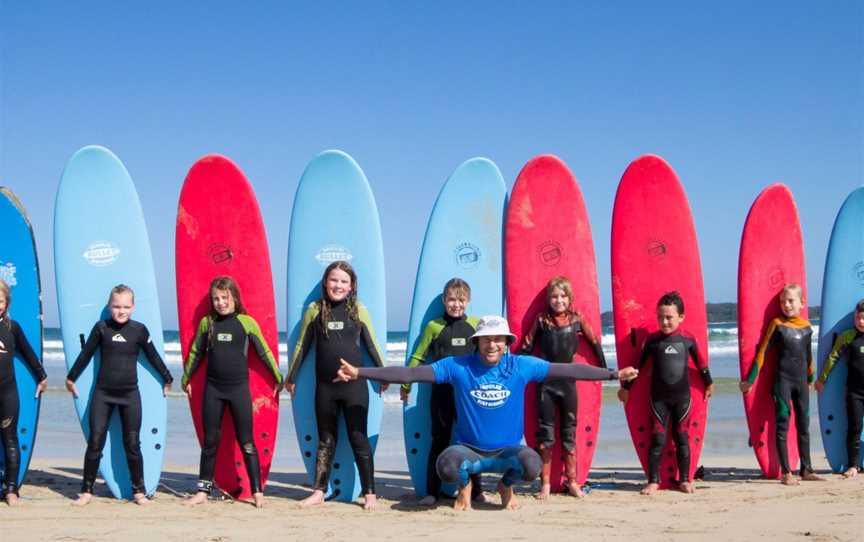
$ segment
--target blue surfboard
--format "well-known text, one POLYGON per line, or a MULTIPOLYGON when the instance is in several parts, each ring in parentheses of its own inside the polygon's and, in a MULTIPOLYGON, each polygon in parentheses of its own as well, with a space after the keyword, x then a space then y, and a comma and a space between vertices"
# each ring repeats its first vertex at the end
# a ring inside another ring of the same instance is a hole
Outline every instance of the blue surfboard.
MULTIPOLYGON (((299 333, 300 324, 306 307, 321 296, 320 282, 325 268, 333 261, 346 259, 354 268, 358 277, 358 298, 368 309, 382 356, 386 355, 386 314, 383 246, 378 210, 366 177, 356 162, 342 151, 329 150, 319 154, 309 163, 302 176, 294 200, 290 226, 288 254, 288 307, 289 355, 293 352, 299 333)), ((292 402, 294 421, 302 457, 311 481, 314 475, 318 436, 315 415, 315 355, 313 347, 295 380, 296 391, 292 402)), ((344 418, 340 416, 337 449, 326 497, 344 501, 355 500, 360 492, 359 477, 347 435, 344 418)), ((377 443, 382 413, 383 401, 377 384, 369 382, 368 433, 373 452, 377 443)), ((371 365, 371 361, 364 353, 364 364, 371 365)))
MULTIPOLYGON (((853 316, 855 304, 864 297, 864 186, 853 191, 844 202, 835 220, 828 248, 823 281, 817 365, 817 377, 821 371, 835 339, 842 332, 853 328, 853 316)), ((848 421, 845 400, 845 390, 848 368, 846 360, 841 358, 835 365, 825 385, 824 391, 818 395, 820 430, 827 459, 834 472, 843 472, 850 467, 846 446, 847 426, 848 421)))
MULTIPOLYGON (((127 170, 115 155, 103 147, 87 146, 75 153, 66 165, 57 192, 54 221, 54 260, 59 312, 66 364, 69 369, 80 352, 82 337, 86 338, 97 321, 110 317, 106 306, 111 288, 119 283, 128 284, 135 292, 135 309, 132 318, 146 325, 157 350, 164 358, 163 333, 154 269, 145 221, 136 190, 127 170)), ((143 415, 140 435, 146 490, 149 496, 156 491, 160 478, 164 452, 166 427, 166 401, 163 396, 161 379, 141 352, 137 368, 143 415)), ((112 494, 118 498, 130 498, 132 494, 119 417, 116 410, 112 415, 105 447, 100 465, 100 472, 112 494)), ((101 360, 99 351, 76 382, 79 395, 74 404, 85 435, 89 434, 89 407, 94 381, 101 360)))
MULTIPOLYGON (((451 278, 458 277, 467 281, 471 288, 471 298, 467 313, 478 317, 489 314, 503 315, 502 236, 503 220, 506 203, 506 187, 499 169, 493 162, 484 158, 473 158, 460 165, 444 184, 436 200, 428 222, 417 271, 408 331, 406 366, 428 322, 445 314, 441 298, 444 285, 451 278)), ((404 441, 409 470, 416 496, 427 495, 427 467, 431 441, 430 384, 415 384, 403 410, 404 441)))
MULTIPOLYGON (((3 241, 0 245, 0 277, 10 286, 12 301, 9 310, 10 317, 18 323, 38 358, 42 361, 42 320, 41 287, 37 255, 32 229, 23 206, 15 195, 8 188, 0 187, 0 229, 3 233, 3 241)), ((19 488, 23 483, 32 455, 36 434, 41 399, 34 397, 38 382, 21 356, 15 355, 14 366, 20 408, 17 428, 20 456, 20 465, 17 480, 19 488)), ((0 480, 5 476, 5 455, 0 441, 0 480)))

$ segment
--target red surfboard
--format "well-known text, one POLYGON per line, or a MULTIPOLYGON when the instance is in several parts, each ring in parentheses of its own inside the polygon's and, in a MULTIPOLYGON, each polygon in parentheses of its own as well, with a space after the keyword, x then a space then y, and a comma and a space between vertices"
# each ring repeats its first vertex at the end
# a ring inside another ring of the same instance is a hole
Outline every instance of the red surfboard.
MULTIPOLYGON (((686 317, 679 328, 690 333, 696 340, 700 354, 708 362, 707 319, 698 242, 688 200, 677 176, 668 163, 658 156, 646 155, 635 160, 627 168, 618 187, 613 211, 611 257, 613 305, 617 355, 619 368, 630 366, 637 361, 647 336, 657 330, 656 303, 664 293, 676 289, 683 297, 686 317)), ((653 362, 649 361, 633 385, 625 410, 632 439, 642 465, 647 475, 647 459, 651 437, 650 381, 653 362)), ((690 480, 699 464, 707 415, 707 406, 702 379, 692 360, 688 363, 691 397, 691 425, 689 429, 689 442, 691 453, 690 480)), ((664 449, 660 472, 662 488, 673 488, 678 475, 674 441, 670 434, 664 449)))
MULTIPOLYGON (((780 316, 779 294, 786 283, 797 283, 801 285, 806 301, 806 278, 802 234, 795 202, 791 193, 784 184, 772 184, 762 191, 751 207, 744 226, 740 247, 738 277, 738 329, 741 378, 745 380, 751 370, 760 341, 771 320, 780 316)), ((754 387, 743 398, 750 435, 750 442, 764 476, 770 478, 779 478, 781 474, 776 446, 775 408, 772 396, 772 389, 777 367, 776 348, 768 351, 754 387)), ((787 443, 790 468, 796 471, 798 460, 797 435, 791 411, 787 443)), ((807 318, 806 302, 800 316, 807 318)))
MULTIPOLYGON (((189 171, 181 191, 176 226, 176 281, 180 338, 184 363, 199 323, 209 310, 209 284, 216 276, 229 275, 237 281, 243 302, 248 312, 257 322, 274 355, 278 355, 278 340, 272 276, 266 235, 258 204, 250 184, 240 169, 228 158, 217 155, 208 155, 197 161, 189 171)), ((275 450, 278 421, 278 397, 273 394, 275 379, 251 347, 248 354, 250 390, 253 406, 254 440, 260 456, 262 482, 266 482, 275 450)), ((240 448, 237 443, 230 411, 226 410, 223 420, 220 446, 217 455, 215 482, 220 489, 236 498, 244 499, 251 496, 249 482, 240 448)), ((202 395, 206 378, 206 356, 191 381, 190 407, 199 442, 203 442, 202 395)))
MULTIPOLYGON (((552 155, 543 155, 530 160, 519 173, 510 198, 505 223, 505 280, 507 315, 512 332, 518 337, 513 346, 515 350, 538 316, 547 306, 545 287, 551 278, 561 274, 571 280, 573 288, 572 307, 582 313, 599 338, 602 334, 600 316, 595 253, 589 220, 582 194, 575 178, 564 162, 552 155)), ((601 383, 577 382, 577 424, 576 445, 579 484, 585 484, 592 463, 599 428, 601 401, 601 383)), ((536 385, 532 384, 526 389, 525 412, 525 437, 529 446, 537 447, 535 434, 538 428, 538 410, 536 385)), ((556 421, 556 441, 553 455, 551 491, 561 491, 564 480, 564 470, 558 425, 556 421)), ((598 365, 599 361, 587 341, 582 340, 573 362, 598 365)))

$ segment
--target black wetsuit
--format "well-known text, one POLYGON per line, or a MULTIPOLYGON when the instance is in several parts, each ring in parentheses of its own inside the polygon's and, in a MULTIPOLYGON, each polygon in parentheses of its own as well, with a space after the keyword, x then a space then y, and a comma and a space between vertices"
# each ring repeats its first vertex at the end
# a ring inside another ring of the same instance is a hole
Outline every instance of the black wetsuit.
POLYGON ((864 333, 852 328, 838 336, 827 358, 821 374, 818 379, 825 384, 837 360, 841 357, 846 357, 848 370, 846 381, 846 402, 848 422, 847 433, 847 455, 848 459, 846 468, 858 468, 861 462, 860 451, 861 445, 860 441, 864 419, 864 333))
POLYGON ((790 401, 795 414, 795 422, 802 475, 812 470, 809 448, 809 384, 815 379, 812 354, 812 329, 808 320, 798 317, 790 318, 775 318, 770 324, 757 351, 756 359, 748 379, 750 383, 754 383, 768 349, 774 347, 778 348, 777 369, 773 389, 776 418, 776 446, 782 473, 789 473, 787 438, 790 414, 790 401))
POLYGON ((131 320, 120 324, 110 319, 95 324, 81 352, 67 375, 67 380, 76 381, 97 350, 101 349, 101 361, 89 407, 89 423, 90 431, 83 469, 82 493, 92 493, 107 434, 110 418, 115 407, 119 413, 122 427, 123 441, 133 489, 133 493, 145 493, 142 457, 140 447, 140 432, 142 420, 141 400, 138 388, 137 363, 139 352, 143 350, 152 367, 159 373, 165 384, 172 382, 172 377, 152 343, 149 332, 144 324, 131 320))
POLYGON ((369 400, 367 384, 360 380, 346 383, 334 383, 333 379, 341 365, 340 358, 358 367, 362 364, 361 347, 367 352, 377 366, 384 366, 372 333, 371 322, 364 306, 358 306, 358 319, 354 320, 349 314, 347 303, 343 301, 331 304, 330 319, 324 324, 317 303, 313 303, 306 311, 292 358, 287 381, 293 383, 299 369, 313 344, 315 345, 316 367, 315 409, 318 434, 318 443, 314 489, 326 492, 337 441, 338 418, 341 411, 344 415, 349 439, 358 469, 363 494, 374 494, 374 463, 367 433, 368 404, 369 400))
POLYGON ((31 372, 39 383, 46 378, 46 374, 21 328, 14 320, 2 318, 0 322, 0 435, 5 452, 5 467, 2 495, 9 493, 18 494, 18 476, 20 468, 20 452, 17 432, 20 404, 14 367, 14 356, 17 352, 27 364, 31 372))
POLYGON ((241 450, 250 484, 250 490, 253 494, 263 492, 259 455, 254 442, 252 402, 249 386, 248 348, 251 343, 259 357, 272 373, 276 382, 281 382, 281 375, 274 357, 264 338, 256 321, 247 314, 232 314, 215 318, 207 317, 202 319, 188 356, 183 381, 184 388, 198 367, 202 358, 207 355, 206 383, 202 400, 202 421, 204 436, 201 453, 197 490, 209 493, 212 489, 218 449, 221 439, 222 421, 226 407, 230 410, 235 429, 235 435, 241 450))
MULTIPOLYGON (((659 470, 662 452, 667 438, 667 427, 671 424, 676 446, 680 482, 689 482, 690 464, 689 433, 691 400, 688 370, 688 358, 692 358, 707 388, 712 382, 710 372, 699 353, 695 339, 685 332, 675 332, 669 335, 656 332, 649 336, 634 367, 640 370, 649 359, 653 360, 650 403, 653 415, 652 436, 648 459, 648 477, 650 483, 660 483, 659 470)), ((623 384, 624 389, 629 389, 633 381, 623 384)))
MULTIPOLYGON (((523 354, 530 354, 535 344, 539 349, 541 358, 552 363, 572 363, 579 346, 579 335, 583 335, 591 344, 602 368, 606 368, 605 357, 600 344, 590 327, 583 323, 581 317, 565 313, 551 323, 545 315, 538 318, 530 333, 525 338, 522 350, 523 354)), ((536 384, 539 421, 536 437, 541 448, 551 449, 555 442, 555 427, 556 409, 560 414, 561 445, 564 450, 572 452, 575 448, 578 399, 575 382, 571 380, 552 379, 536 384)))

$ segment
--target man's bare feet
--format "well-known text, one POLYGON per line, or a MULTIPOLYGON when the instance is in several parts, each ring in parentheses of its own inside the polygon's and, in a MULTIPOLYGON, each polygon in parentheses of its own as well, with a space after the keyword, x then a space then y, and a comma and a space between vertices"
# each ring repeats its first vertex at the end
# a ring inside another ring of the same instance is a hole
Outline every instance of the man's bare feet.
POLYGON ((659 484, 651 482, 645 485, 640 492, 640 494, 645 495, 651 495, 655 493, 659 488, 659 484))
POLYGON ((819 476, 815 472, 811 470, 807 470, 801 477, 802 480, 807 481, 826 481, 826 478, 819 476))
POLYGON ((81 493, 76 500, 71 503, 75 506, 84 506, 90 503, 92 499, 92 493, 81 493))
POLYGON ((585 494, 578 482, 574 482, 572 483, 568 483, 567 486, 568 493, 572 496, 578 498, 584 498, 585 494))
POLYGON ((536 497, 539 500, 546 500, 550 497, 551 491, 551 484, 542 484, 539 492, 536 497))
POLYGON ((253 494, 253 498, 254 506, 259 509, 263 508, 265 504, 265 501, 263 492, 258 492, 253 494))
POLYGON ((497 488, 501 498, 502 507, 506 510, 514 510, 519 509, 520 505, 516 498, 512 487, 504 485, 503 482, 499 481, 497 488))
POLYGON ((794 486, 799 485, 799 480, 791 473, 784 473, 781 477, 781 482, 783 485, 794 486))
POLYGON ((843 473, 843 477, 846 478, 851 478, 856 477, 859 473, 857 467, 851 467, 843 473))
POLYGON ((198 491, 191 497, 190 497, 184 501, 183 505, 193 506, 202 504, 206 502, 208 498, 208 493, 204 491, 198 491))
POLYGON ((19 499, 18 495, 13 492, 8 492, 6 495, 5 500, 8 506, 13 507, 18 505, 19 503, 19 499))
POLYGON ((375 493, 371 493, 364 496, 364 503, 363 507, 364 511, 370 511, 374 510, 377 504, 377 497, 375 493))
POLYGON ((324 491, 315 489, 310 496, 300 501, 300 508, 308 508, 314 506, 319 505, 324 503, 324 491))
POLYGON ((145 506, 151 504, 151 500, 143 493, 135 493, 132 500, 136 505, 145 506))
POLYGON ((428 495, 419 500, 418 504, 422 506, 432 506, 436 504, 437 500, 438 499, 434 496, 432 495, 428 495))
POLYGON ((461 511, 468 511, 472 509, 471 498, 471 483, 470 481, 466 486, 459 489, 453 506, 454 510, 461 511))
POLYGON ((695 489, 693 483, 689 481, 683 481, 678 484, 679 489, 682 493, 691 494, 695 492, 695 489))

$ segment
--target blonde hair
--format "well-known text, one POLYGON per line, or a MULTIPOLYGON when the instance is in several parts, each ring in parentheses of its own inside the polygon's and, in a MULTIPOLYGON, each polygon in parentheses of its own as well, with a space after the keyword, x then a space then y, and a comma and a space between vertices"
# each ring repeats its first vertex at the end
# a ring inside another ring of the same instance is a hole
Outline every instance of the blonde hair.
POLYGON ((11 329, 11 322, 8 316, 9 309, 12 302, 11 289, 5 280, 0 279, 0 292, 5 296, 6 300, 6 306, 3 314, 0 314, 0 318, 3 318, 3 324, 7 329, 11 329))
POLYGON ((468 283, 463 279, 455 277, 449 280, 448 280, 444 287, 442 295, 445 299, 450 291, 455 295, 458 296, 463 296, 470 301, 471 295, 471 289, 468 283))
POLYGON ((787 283, 782 289, 780 295, 781 299, 784 294, 795 294, 803 304, 804 301, 803 290, 800 284, 796 283, 787 283))
POLYGON ((572 305, 573 300, 572 285, 569 279, 563 276, 559 275, 549 279, 546 288, 546 309, 542 317, 548 325, 554 323, 554 316, 549 304, 549 300, 554 290, 559 289, 568 297, 570 303, 565 311, 572 322, 573 316, 577 316, 577 312, 573 310, 572 305))
POLYGON ((115 294, 120 294, 127 293, 131 294, 133 305, 135 296, 133 289, 127 285, 121 283, 113 287, 110 292, 109 296, 108 305, 110 306, 112 299, 115 294))

